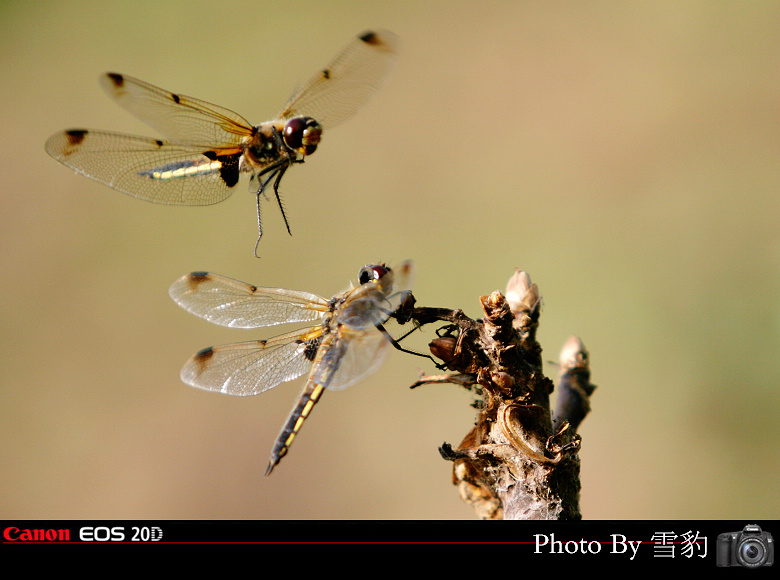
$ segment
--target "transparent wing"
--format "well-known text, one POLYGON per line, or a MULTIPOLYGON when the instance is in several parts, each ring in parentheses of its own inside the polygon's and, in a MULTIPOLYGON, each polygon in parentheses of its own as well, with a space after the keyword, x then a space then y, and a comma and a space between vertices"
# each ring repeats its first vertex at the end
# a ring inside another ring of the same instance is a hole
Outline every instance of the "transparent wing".
POLYGON ((311 116, 325 127, 333 127, 345 121, 352 116, 382 87, 394 63, 398 45, 398 39, 392 32, 380 31, 367 31, 355 38, 333 62, 302 86, 290 100, 278 118, 285 119, 297 116, 311 116))
POLYGON ((205 150, 148 138, 109 132, 85 130, 68 130, 53 135, 46 141, 45 150, 55 159, 79 173, 124 193, 154 203, 174 205, 209 205, 222 201, 231 195, 239 178, 239 156, 243 152, 239 149, 219 151, 220 156, 212 159, 203 154, 205 150))
POLYGON ((228 327, 243 328, 254 328, 294 322, 313 321, 321 318, 328 309, 328 301, 311 293, 275 288, 262 288, 212 273, 202 272, 194 272, 178 279, 169 289, 169 294, 174 301, 187 311, 213 323, 228 327))
POLYGON ((390 344, 384 336, 374 329, 357 333, 352 333, 343 326, 330 348, 321 348, 322 357, 318 355, 309 380, 332 390, 338 390, 346 388, 364 378, 376 370, 383 362, 390 344))
POLYGON ((183 367, 180 375, 183 382, 197 388, 238 396, 247 396, 259 394, 276 386, 282 382, 290 381, 304 374, 311 366, 322 332, 321 327, 316 327, 305 331, 300 331, 278 336, 265 341, 254 341, 207 348, 194 355, 183 367))
POLYGON ((408 259, 392 269, 389 273, 389 277, 386 275, 377 281, 377 285, 378 291, 381 296, 381 302, 382 310, 389 312, 388 316, 383 319, 386 320, 389 315, 396 311, 403 301, 411 291, 415 277, 415 272, 413 262, 408 259))
POLYGON ((252 125, 240 115, 228 109, 190 97, 169 92, 135 78, 117 73, 106 73, 100 77, 100 83, 106 93, 120 105, 136 117, 159 131, 171 141, 180 144, 193 146, 227 148, 239 144, 254 133, 252 125))

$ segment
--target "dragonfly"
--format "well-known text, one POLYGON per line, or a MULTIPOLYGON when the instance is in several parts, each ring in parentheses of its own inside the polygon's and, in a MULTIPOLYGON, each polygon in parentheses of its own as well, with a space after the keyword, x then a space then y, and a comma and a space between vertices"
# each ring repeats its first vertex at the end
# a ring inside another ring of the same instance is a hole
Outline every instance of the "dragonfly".
POLYGON ((206 348, 193 355, 182 369, 180 376, 184 383, 197 388, 237 396, 258 395, 284 382, 291 381, 310 371, 304 388, 277 438, 265 474, 269 475, 286 454, 312 409, 326 390, 340 390, 352 385, 377 369, 391 345, 402 351, 417 354, 401 347, 384 328, 384 323, 396 313, 410 296, 414 273, 412 261, 405 261, 394 269, 382 264, 364 266, 358 273, 358 284, 328 299, 312 293, 271 287, 259 287, 209 272, 194 272, 180 278, 170 287, 169 294, 176 303, 189 312, 215 324, 236 328, 256 328, 296 322, 320 321, 315 325, 267 339, 206 348))
POLYGON ((100 85, 118 104, 165 136, 161 139, 88 129, 70 129, 51 135, 44 148, 53 158, 81 174, 131 196, 159 204, 193 206, 217 204, 231 196, 241 174, 250 174, 249 190, 256 195, 258 232, 255 256, 263 233, 261 222, 261 200, 270 182, 289 234, 291 230, 279 193, 279 185, 286 172, 292 165, 301 163, 318 148, 324 129, 334 127, 349 119, 381 88, 394 63, 398 45, 397 37, 389 31, 380 30, 361 33, 328 65, 297 90, 279 114, 272 120, 253 125, 233 111, 198 99, 167 91, 130 76, 109 72, 100 77, 100 85))

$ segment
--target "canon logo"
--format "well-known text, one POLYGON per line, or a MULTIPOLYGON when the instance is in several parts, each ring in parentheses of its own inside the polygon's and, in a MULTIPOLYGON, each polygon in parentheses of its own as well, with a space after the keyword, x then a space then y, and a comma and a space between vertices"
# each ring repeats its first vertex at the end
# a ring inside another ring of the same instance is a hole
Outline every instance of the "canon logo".
POLYGON ((15 527, 8 527, 3 530, 3 537, 5 541, 14 542, 49 542, 70 541, 70 530, 66 529, 22 529, 15 527))

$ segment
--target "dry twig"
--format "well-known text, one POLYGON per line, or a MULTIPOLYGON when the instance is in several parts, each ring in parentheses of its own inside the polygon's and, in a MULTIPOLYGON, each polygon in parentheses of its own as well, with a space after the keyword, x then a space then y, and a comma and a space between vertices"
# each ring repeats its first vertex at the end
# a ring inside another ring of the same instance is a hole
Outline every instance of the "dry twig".
POLYGON ((589 397, 595 387, 590 384, 587 352, 580 340, 572 336, 561 353, 561 393, 555 420, 551 416, 549 396, 554 388, 552 381, 543 375, 541 349, 536 339, 541 299, 539 292, 526 273, 518 270, 510 280, 505 295, 498 291, 480 298, 485 317, 474 321, 459 310, 410 306, 405 315, 417 325, 445 322, 429 346, 432 354, 454 373, 421 377, 411 388, 433 383, 452 383, 472 390, 481 397, 476 424, 456 448, 445 442, 440 449, 442 457, 453 462, 453 482, 458 486, 462 498, 473 506, 482 519, 579 519, 579 450, 581 441, 576 429, 589 410, 589 397))

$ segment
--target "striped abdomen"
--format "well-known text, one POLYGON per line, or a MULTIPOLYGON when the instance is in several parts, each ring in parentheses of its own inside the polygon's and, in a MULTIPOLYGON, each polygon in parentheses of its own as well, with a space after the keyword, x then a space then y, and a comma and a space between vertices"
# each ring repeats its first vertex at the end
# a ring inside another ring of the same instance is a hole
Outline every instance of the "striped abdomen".
POLYGON ((265 473, 266 476, 270 475, 274 468, 287 453, 289 448, 315 404, 318 402, 325 388, 320 385, 307 383, 307 387, 298 400, 296 404, 275 443, 268 466, 265 473))

